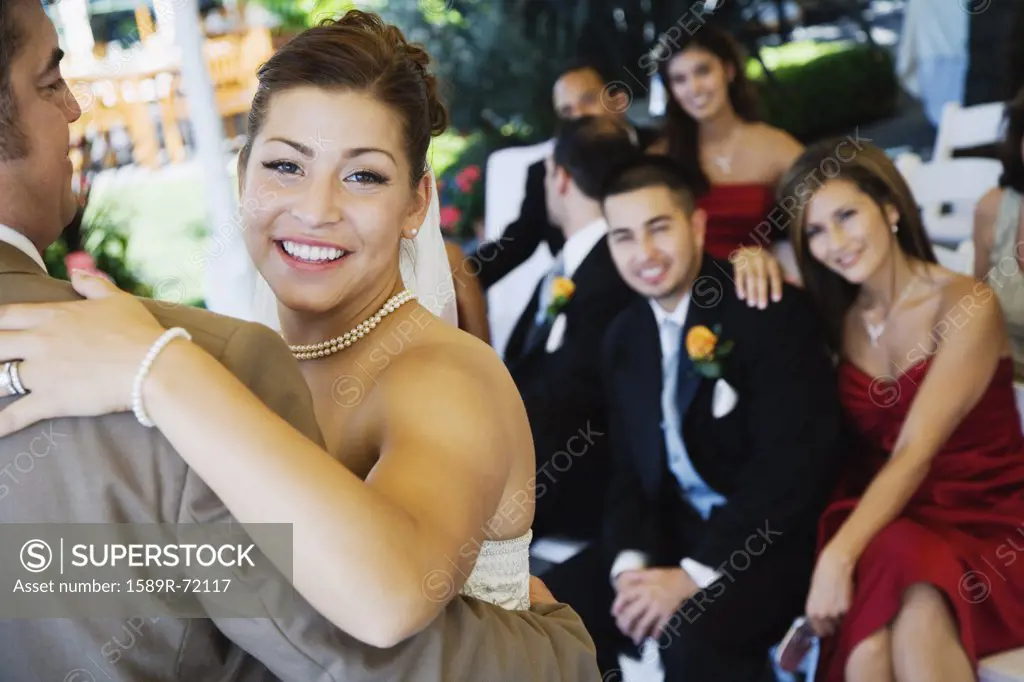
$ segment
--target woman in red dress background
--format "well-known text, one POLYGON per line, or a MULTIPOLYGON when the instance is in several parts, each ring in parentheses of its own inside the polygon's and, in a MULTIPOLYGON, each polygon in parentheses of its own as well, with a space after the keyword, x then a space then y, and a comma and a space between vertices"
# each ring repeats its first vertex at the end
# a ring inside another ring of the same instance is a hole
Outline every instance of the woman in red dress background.
MULTIPOLYGON (((731 35, 710 23, 691 34, 685 32, 671 55, 661 55, 660 75, 669 93, 662 138, 651 148, 651 152, 668 154, 687 169, 697 184, 698 204, 708 215, 705 249, 713 256, 725 259, 740 246, 769 246, 785 236, 785 225, 774 225, 767 219, 775 205, 774 187, 804 147, 787 133, 759 121, 758 103, 753 85, 747 77, 740 48, 731 35)), ((658 49, 668 49, 664 41, 658 49)))
POLYGON ((870 145, 840 164, 840 172, 830 180, 814 172, 835 155, 835 140, 807 149, 782 180, 778 196, 798 199, 791 235, 805 287, 816 301, 839 361, 839 386, 851 426, 864 445, 820 523, 820 549, 805 612, 823 643, 817 679, 832 682, 974 681, 979 658, 1024 644, 1024 558, 1016 555, 1024 545, 1024 442, 1013 390, 1013 368, 1007 334, 992 287, 938 266, 909 188, 884 152, 870 145))

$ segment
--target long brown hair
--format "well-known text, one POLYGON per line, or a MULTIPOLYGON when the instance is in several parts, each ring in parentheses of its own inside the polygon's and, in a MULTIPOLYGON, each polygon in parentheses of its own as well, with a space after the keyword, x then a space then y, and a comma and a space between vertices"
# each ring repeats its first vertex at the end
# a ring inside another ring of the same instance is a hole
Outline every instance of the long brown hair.
POLYGON ((843 325, 847 312, 858 296, 861 286, 848 281, 811 256, 805 235, 806 207, 817 190, 828 180, 840 179, 850 181, 871 198, 884 214, 886 205, 892 205, 900 213, 895 239, 902 252, 912 259, 933 263, 937 261, 923 225, 920 210, 907 183, 884 151, 875 146, 858 142, 851 150, 847 137, 820 142, 808 147, 779 182, 777 196, 781 207, 791 215, 793 225, 790 234, 804 286, 818 308, 832 349, 838 353, 841 348, 843 325))
MULTIPOLYGON (((669 69, 670 62, 689 48, 703 49, 718 58, 726 69, 731 66, 735 75, 728 87, 728 98, 737 115, 745 121, 752 122, 761 120, 756 89, 747 76, 745 55, 739 44, 730 33, 712 24, 705 24, 692 33, 685 32, 673 53, 666 58, 660 54, 659 74, 668 93, 663 131, 668 145, 668 155, 677 161, 690 176, 700 183, 695 189, 700 194, 710 189, 710 183, 701 166, 699 148, 698 122, 685 111, 671 92, 669 69)), ((663 41, 658 48, 666 47, 663 41)))
POLYGON ((247 139, 239 157, 239 178, 243 176, 254 141, 263 126, 272 96, 291 88, 308 86, 368 93, 387 105, 403 120, 406 152, 410 163, 410 182, 413 187, 421 180, 427 169, 426 156, 432 136, 441 134, 447 127, 449 115, 438 97, 436 78, 428 70, 431 58, 422 47, 409 43, 397 27, 387 24, 377 14, 351 9, 341 17, 326 19, 292 39, 259 69, 259 83, 248 119, 247 139))

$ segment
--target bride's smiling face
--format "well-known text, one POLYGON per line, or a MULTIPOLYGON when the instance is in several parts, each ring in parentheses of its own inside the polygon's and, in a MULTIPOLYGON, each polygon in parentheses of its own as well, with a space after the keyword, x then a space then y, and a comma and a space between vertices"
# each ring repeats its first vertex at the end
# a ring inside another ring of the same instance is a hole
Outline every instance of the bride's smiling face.
POLYGON ((244 236, 250 255, 280 301, 287 308, 312 314, 371 299, 399 281, 399 252, 401 239, 413 237, 424 218, 431 197, 428 177, 413 187, 410 182, 410 163, 405 149, 403 121, 394 111, 368 94, 301 86, 273 95, 261 130, 255 139, 242 178, 241 199, 244 236))

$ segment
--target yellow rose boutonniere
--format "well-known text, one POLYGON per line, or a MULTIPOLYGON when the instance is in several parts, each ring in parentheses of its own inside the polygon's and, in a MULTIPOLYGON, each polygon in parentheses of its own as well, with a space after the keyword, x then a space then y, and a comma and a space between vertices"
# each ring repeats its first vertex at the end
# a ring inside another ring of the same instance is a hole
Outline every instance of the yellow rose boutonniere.
POLYGON ((685 343, 687 352, 697 372, 707 378, 720 378, 722 374, 721 360, 732 350, 733 341, 720 342, 721 328, 716 325, 714 331, 703 325, 699 325, 690 329, 686 337, 685 343))
POLYGON ((569 302, 574 294, 575 288, 574 282, 570 279, 561 275, 553 280, 551 288, 551 301, 547 310, 547 315, 549 319, 556 317, 569 302))

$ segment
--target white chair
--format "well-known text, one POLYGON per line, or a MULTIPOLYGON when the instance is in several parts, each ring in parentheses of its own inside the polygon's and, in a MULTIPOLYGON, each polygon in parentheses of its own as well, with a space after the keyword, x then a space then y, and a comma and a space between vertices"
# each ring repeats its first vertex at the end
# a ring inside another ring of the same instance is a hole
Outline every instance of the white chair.
POLYGON ((979 662, 979 682, 1024 682, 1024 648, 1004 652, 988 657, 979 662))
POLYGON ((965 240, 954 250, 941 245, 934 245, 933 247, 939 264, 949 269, 962 274, 973 276, 974 270, 974 245, 972 240, 965 240))
POLYGON ((961 158, 925 163, 918 163, 908 156, 897 164, 921 208, 926 231, 933 242, 945 244, 958 244, 972 237, 974 209, 977 202, 987 191, 996 186, 1002 171, 1002 164, 991 159, 961 158), (943 216, 941 210, 944 205, 949 205, 951 211, 943 216))
MULTIPOLYGON (((487 240, 496 240, 501 236, 507 225, 518 217, 521 209, 529 167, 549 154, 554 142, 548 141, 537 145, 504 149, 491 154, 487 162, 487 180, 485 190, 485 235, 487 240)), ((491 286, 488 292, 488 310, 493 348, 502 355, 509 336, 540 280, 551 266, 552 256, 545 246, 540 248, 527 260, 500 281, 491 286)))
POLYGON ((944 106, 936 137, 932 160, 939 161, 952 159, 954 150, 990 144, 1000 139, 1005 103, 996 102, 966 107, 962 107, 959 103, 949 102, 944 106))

